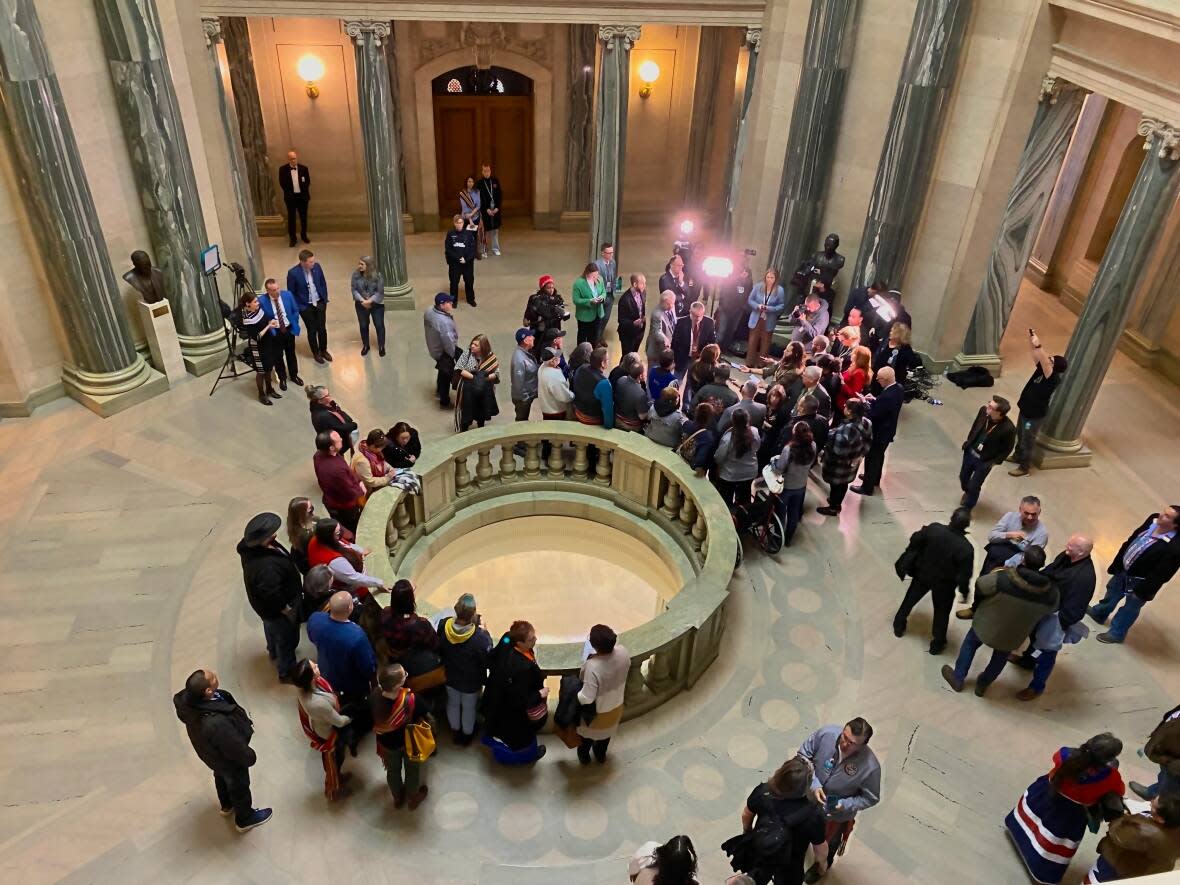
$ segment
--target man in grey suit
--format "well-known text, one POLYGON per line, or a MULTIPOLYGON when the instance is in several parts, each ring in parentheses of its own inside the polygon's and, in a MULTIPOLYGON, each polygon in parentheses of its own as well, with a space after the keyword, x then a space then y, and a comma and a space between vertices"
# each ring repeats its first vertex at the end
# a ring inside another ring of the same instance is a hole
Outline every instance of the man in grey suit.
POLYGON ((665 349, 670 347, 676 319, 675 314, 675 293, 668 291, 661 292, 659 308, 650 313, 649 327, 646 351, 649 365, 658 365, 660 357, 665 349))

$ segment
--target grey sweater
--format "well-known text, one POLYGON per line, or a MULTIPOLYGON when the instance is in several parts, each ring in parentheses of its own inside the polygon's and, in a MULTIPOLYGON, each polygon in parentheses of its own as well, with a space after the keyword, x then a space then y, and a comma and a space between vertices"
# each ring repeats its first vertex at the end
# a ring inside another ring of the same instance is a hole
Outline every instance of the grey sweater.
POLYGON ((760 436, 756 429, 750 428, 752 439, 751 446, 743 456, 737 454, 732 431, 728 431, 722 436, 714 456, 719 478, 729 482, 751 481, 758 476, 757 454, 760 443, 760 436))
POLYGON ((771 461, 771 465, 774 472, 782 476, 784 481, 784 490, 797 490, 806 487, 810 467, 814 462, 814 446, 810 457, 800 461, 794 461, 791 456, 791 447, 788 445, 783 448, 782 452, 771 461))

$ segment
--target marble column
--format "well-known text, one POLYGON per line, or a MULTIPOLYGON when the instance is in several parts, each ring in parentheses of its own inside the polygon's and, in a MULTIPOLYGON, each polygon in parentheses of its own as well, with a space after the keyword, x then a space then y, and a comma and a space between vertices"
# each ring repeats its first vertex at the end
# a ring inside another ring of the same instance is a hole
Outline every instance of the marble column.
POLYGON ((762 29, 758 27, 747 28, 743 45, 745 60, 745 73, 743 90, 736 107, 735 133, 727 176, 728 184, 723 231, 727 237, 733 234, 733 215, 740 191, 740 182, 743 159, 749 136, 748 115, 754 88, 762 29))
POLYGON ((685 163, 684 207, 702 210, 708 198, 709 184, 709 169, 717 133, 717 105, 721 84, 729 80, 721 70, 729 35, 729 28, 702 26, 700 32, 689 135, 685 163))
POLYGON ((1066 351, 1069 368, 1055 395, 1038 438, 1034 461, 1041 468, 1087 466, 1092 454, 1082 445, 1081 432, 1118 345, 1136 296, 1140 274, 1156 242, 1180 186, 1180 129, 1164 122, 1146 118, 1140 122, 1138 132, 1145 137, 1143 162, 1108 243, 1066 351))
POLYGON ((895 288, 901 285, 912 241, 918 225, 935 162, 940 131, 946 112, 972 10, 972 0, 918 0, 875 179, 850 287, 866 285, 879 277, 895 288))
POLYGON ((568 25, 568 51, 566 59, 567 102, 566 160, 563 203, 559 227, 562 231, 573 230, 585 230, 589 227, 592 201, 593 93, 597 26, 585 24, 568 25))
POLYGON ((68 394, 100 415, 111 415, 168 388, 166 378, 149 367, 135 350, 103 234, 55 71, 48 55, 34 0, 0 0, 0 123, 27 210, 42 250, 42 259, 55 284, 52 298, 62 325, 69 357, 63 368, 63 384, 68 394))
MULTIPOLYGON (((390 99, 391 105, 394 110, 392 114, 392 122, 396 143, 400 146, 403 140, 402 120, 400 111, 402 107, 398 72, 396 38, 397 22, 390 21, 391 31, 389 37, 384 42, 384 48, 389 77, 390 99)), ((406 205, 408 198, 405 163, 401 162, 398 170, 399 184, 401 191, 402 207, 406 205)), ((403 22, 402 29, 407 26, 403 22)))
POLYGON ((345 20, 345 32, 354 42, 361 132, 363 140, 373 256, 384 279, 386 309, 413 309, 412 287, 408 280, 402 219, 402 193, 397 171, 402 164, 394 126, 395 109, 390 94, 390 75, 386 56, 382 44, 392 34, 389 20, 345 20))
MULTIPOLYGON (((277 183, 277 164, 272 165, 267 149, 267 139, 253 59, 247 19, 241 16, 221 17, 224 47, 229 68, 231 87, 230 91, 238 118, 239 130, 254 207, 260 217, 265 217, 276 225, 282 223, 277 183)), ((280 226, 276 230, 286 233, 280 226)))
POLYGON ((1033 248, 1086 96, 1085 89, 1054 77, 1046 77, 1042 83, 1040 99, 992 249, 962 350, 955 360, 959 368, 980 364, 998 376, 1001 365, 1000 345, 1033 248))
POLYGON ((836 138, 842 115, 843 100, 860 6, 859 0, 813 0, 805 40, 803 66, 792 115, 768 263, 786 277, 820 245, 820 228, 830 176, 833 168, 836 138))
POLYGON ((597 118, 589 249, 589 261, 598 258, 600 243, 614 242, 616 260, 620 260, 621 249, 618 244, 619 222, 623 190, 629 82, 630 50, 640 38, 640 26, 601 25, 598 29, 598 39, 602 44, 597 97, 597 118))
POLYGON ((255 212, 241 139, 235 102, 228 76, 228 66, 222 41, 221 20, 216 17, 202 17, 210 73, 213 77, 224 138, 226 145, 235 206, 234 210, 238 220, 245 253, 241 258, 250 280, 257 290, 261 290, 265 276, 255 218, 255 212))
POLYGON ((143 244, 162 273, 186 369, 195 376, 219 369, 226 359, 223 325, 215 282, 201 271, 200 254, 209 244, 186 135, 168 65, 155 0, 94 0, 123 133, 137 182, 150 244, 143 244))

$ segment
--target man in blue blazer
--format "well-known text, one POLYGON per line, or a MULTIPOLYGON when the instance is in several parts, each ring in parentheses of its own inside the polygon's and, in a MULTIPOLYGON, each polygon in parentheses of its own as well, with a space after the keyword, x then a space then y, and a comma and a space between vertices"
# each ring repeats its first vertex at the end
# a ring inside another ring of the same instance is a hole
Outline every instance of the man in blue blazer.
POLYGON ((264 371, 268 374, 272 368, 278 373, 280 390, 286 390, 288 374, 293 383, 302 387, 304 381, 299 377, 295 340, 300 333, 299 316, 296 301, 291 292, 279 289, 276 279, 270 278, 265 281, 265 292, 259 299, 260 307, 271 324, 260 338, 259 342, 264 371))
POLYGON ((864 471, 861 485, 851 487, 852 492, 863 495, 872 495, 881 480, 886 449, 895 438, 899 416, 904 402, 904 388, 896 379, 896 373, 891 366, 883 366, 875 374, 882 391, 871 399, 867 415, 872 425, 873 437, 869 450, 864 459, 864 471))
POLYGON ((328 300, 328 288, 324 274, 311 250, 304 249, 299 252, 299 263, 290 269, 287 274, 286 287, 295 299, 297 307, 307 329, 309 346, 316 362, 321 365, 334 359, 327 350, 326 311, 328 300))

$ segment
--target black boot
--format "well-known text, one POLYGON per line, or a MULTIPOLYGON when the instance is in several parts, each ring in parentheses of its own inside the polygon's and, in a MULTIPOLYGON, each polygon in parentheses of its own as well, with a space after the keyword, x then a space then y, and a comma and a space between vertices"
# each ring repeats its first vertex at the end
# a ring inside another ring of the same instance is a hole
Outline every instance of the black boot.
POLYGON ((265 377, 262 375, 256 375, 256 384, 258 391, 259 402, 268 406, 272 405, 272 401, 267 397, 267 386, 265 377))

